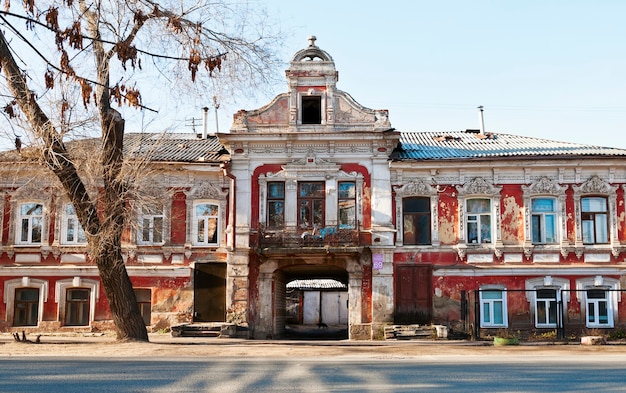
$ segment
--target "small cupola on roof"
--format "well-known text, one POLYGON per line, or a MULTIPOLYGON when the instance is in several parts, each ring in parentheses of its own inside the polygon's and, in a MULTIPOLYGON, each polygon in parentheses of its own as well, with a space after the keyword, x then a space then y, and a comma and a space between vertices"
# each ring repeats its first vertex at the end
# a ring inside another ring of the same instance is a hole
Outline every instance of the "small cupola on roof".
POLYGON ((307 47, 298 51, 293 55, 286 73, 288 91, 275 97, 270 103, 256 110, 240 110, 234 116, 230 133, 270 133, 283 132, 296 133, 385 131, 391 129, 387 110, 373 110, 360 105, 347 93, 337 89, 338 73, 333 59, 328 53, 316 46, 316 36, 309 36, 307 47))
POLYGON ((290 62, 290 67, 286 72, 291 98, 290 109, 294 115, 295 125, 325 125, 333 123, 334 93, 338 77, 332 57, 325 51, 315 45, 316 37, 310 35, 308 47, 295 53, 290 62))

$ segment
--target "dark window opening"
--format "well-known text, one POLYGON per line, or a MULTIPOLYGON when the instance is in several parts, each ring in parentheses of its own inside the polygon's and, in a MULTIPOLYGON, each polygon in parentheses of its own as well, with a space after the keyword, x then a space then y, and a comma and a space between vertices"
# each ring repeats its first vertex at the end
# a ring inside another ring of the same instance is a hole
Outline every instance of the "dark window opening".
POLYGON ((321 124, 322 117, 321 116, 321 96, 303 96, 301 100, 302 106, 302 124, 321 124))
POLYGON ((35 288, 20 288, 15 290, 14 314, 13 319, 13 326, 37 326, 38 321, 39 303, 39 289, 35 288))
POLYGON ((424 245, 431 244, 431 226, 430 203, 430 198, 426 197, 412 197, 403 199, 403 243, 409 245, 424 245))
POLYGON ((142 317, 146 326, 149 326, 151 323, 151 289, 134 289, 135 294, 139 310, 142 317))
POLYGON ((349 182, 339 182, 338 205, 338 212, 339 228, 343 229, 348 228, 356 228, 356 183, 351 181, 349 182))
POLYGON ((89 325, 90 299, 90 290, 85 288, 75 288, 71 289, 67 289, 66 296, 65 323, 66 326, 84 326, 89 325))
POLYGON ((323 182, 302 182, 298 184, 298 198, 299 214, 298 218, 300 227, 304 229, 322 228, 324 224, 325 191, 323 182))
POLYGON ((284 224, 284 203, 285 195, 283 182, 271 182, 267 184, 267 228, 282 228, 284 224))

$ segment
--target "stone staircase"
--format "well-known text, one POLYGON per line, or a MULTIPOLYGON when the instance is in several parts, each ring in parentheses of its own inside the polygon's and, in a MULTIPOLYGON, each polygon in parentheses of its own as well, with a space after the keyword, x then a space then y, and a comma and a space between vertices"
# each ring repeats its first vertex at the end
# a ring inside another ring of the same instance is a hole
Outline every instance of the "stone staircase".
POLYGON ((231 337, 236 330, 236 325, 223 322, 204 322, 200 323, 196 322, 197 323, 188 323, 171 326, 171 335, 174 337, 231 337))
POLYGON ((432 338, 444 336, 436 326, 432 325, 423 325, 414 324, 410 325, 389 325, 384 327, 384 336, 386 340, 392 339, 401 340, 426 339, 432 339, 432 338))

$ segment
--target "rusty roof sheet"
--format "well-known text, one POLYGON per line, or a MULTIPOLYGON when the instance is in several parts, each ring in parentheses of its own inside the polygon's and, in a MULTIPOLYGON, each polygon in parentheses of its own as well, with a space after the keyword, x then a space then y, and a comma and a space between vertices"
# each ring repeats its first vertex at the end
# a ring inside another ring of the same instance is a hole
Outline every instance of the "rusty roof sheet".
MULTIPOLYGON (((209 135, 206 139, 193 134, 171 133, 167 134, 161 133, 126 133, 124 137, 124 157, 130 159, 148 159, 155 162, 193 162, 220 163, 229 160, 229 153, 215 135, 209 135)), ((88 138, 68 141, 64 143, 71 155, 91 154, 95 151, 99 151, 101 142, 100 138, 88 138)), ((19 153, 15 150, 0 152, 0 162, 22 161, 26 159, 36 160, 40 154, 38 147, 26 147, 19 153)))
POLYGON ((626 157, 626 149, 604 147, 520 136, 511 134, 491 133, 481 133, 477 130, 467 130, 465 131, 439 132, 400 132, 400 144, 391 155, 391 159, 397 161, 416 160, 469 159, 509 157, 540 157, 544 158, 559 157, 589 156, 612 157, 626 157))
POLYGON ((219 141, 216 136, 209 135, 206 139, 201 138, 194 134, 177 134, 179 133, 163 134, 127 133, 124 139, 124 154, 130 158, 145 158, 149 157, 152 161, 193 162, 222 162, 228 160, 229 153, 219 141))

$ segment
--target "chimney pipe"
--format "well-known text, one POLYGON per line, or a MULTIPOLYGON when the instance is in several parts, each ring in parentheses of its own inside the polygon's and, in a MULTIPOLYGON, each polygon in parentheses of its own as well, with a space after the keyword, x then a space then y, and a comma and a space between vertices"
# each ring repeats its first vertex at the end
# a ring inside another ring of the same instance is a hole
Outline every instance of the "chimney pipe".
POLYGON ((483 106, 481 105, 482 106, 478 106, 479 112, 480 130, 480 134, 485 134, 484 120, 483 111, 483 106))
POLYGON ((209 108, 207 107, 203 107, 202 110, 203 110, 202 121, 202 137, 203 139, 207 139, 208 131, 207 132, 208 124, 208 112, 209 108))

